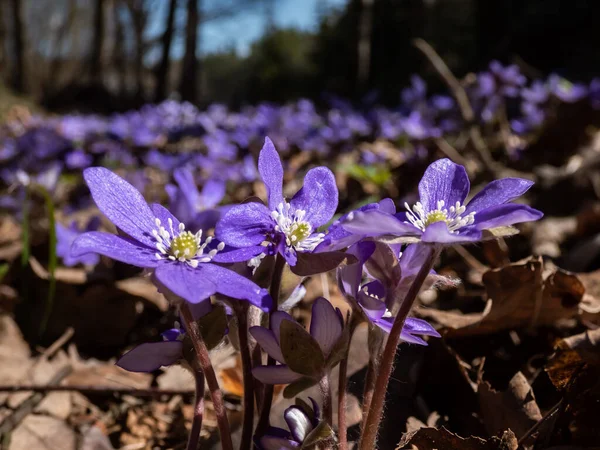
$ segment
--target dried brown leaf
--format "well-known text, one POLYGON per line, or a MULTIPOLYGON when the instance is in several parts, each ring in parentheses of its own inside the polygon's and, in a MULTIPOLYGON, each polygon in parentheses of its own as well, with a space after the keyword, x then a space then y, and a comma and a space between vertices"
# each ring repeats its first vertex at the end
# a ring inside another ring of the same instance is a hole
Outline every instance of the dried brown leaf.
POLYGON ((514 434, 509 430, 503 433, 502 438, 494 437, 488 440, 474 436, 463 438, 450 432, 443 427, 439 429, 433 428, 421 428, 414 432, 405 434, 395 450, 398 450, 416 447, 419 450, 454 450, 458 449, 463 450, 516 450, 518 446, 517 440, 514 434))

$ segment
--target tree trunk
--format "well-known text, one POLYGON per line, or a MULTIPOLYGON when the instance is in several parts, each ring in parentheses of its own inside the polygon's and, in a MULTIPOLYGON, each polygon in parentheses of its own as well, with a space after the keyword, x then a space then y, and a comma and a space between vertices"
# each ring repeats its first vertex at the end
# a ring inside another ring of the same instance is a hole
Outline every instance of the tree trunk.
POLYGON ((179 88, 179 92, 183 100, 189 101, 195 103, 198 99, 197 85, 198 81, 198 62, 196 57, 197 41, 199 21, 199 11, 198 4, 199 0, 188 0, 187 7, 187 21, 186 28, 185 51, 183 62, 179 88))
POLYGON ((162 101, 166 96, 170 58, 170 52, 174 29, 174 23, 177 0, 170 0, 168 13, 165 30, 162 37, 162 56, 156 74, 156 85, 154 99, 157 102, 162 101))
POLYGON ((373 22, 373 6, 374 0, 360 0, 360 8, 358 28, 357 63, 357 90, 359 94, 365 93, 370 74, 371 60, 371 46, 373 22))
POLYGON ((95 0, 94 7, 93 30, 92 46, 90 55, 89 68, 92 81, 102 83, 102 50, 104 38, 104 0, 95 0))
POLYGON ((12 17, 14 34, 13 39, 14 63, 14 67, 12 81, 12 86, 15 91, 20 92, 24 92, 25 84, 25 76, 24 57, 25 51, 24 47, 23 28, 21 16, 21 0, 12 0, 12 17))

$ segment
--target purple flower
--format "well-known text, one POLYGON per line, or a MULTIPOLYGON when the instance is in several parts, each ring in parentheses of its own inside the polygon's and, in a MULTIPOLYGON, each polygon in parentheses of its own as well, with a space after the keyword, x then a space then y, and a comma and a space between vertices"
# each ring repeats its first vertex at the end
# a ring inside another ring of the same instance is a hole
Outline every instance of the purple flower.
POLYGON ((116 365, 131 372, 152 372, 163 366, 168 366, 176 364, 183 359, 183 340, 185 336, 185 332, 177 327, 161 333, 162 342, 144 343, 135 347, 131 350, 123 355, 116 363, 116 365))
POLYGON ((400 237, 418 237, 423 243, 436 244, 450 244, 480 241, 484 230, 507 226, 517 223, 538 220, 544 214, 528 206, 509 202, 524 194, 534 182, 518 178, 509 178, 493 181, 467 203, 465 201, 469 193, 470 185, 465 168, 447 159, 442 159, 430 164, 419 184, 419 193, 420 201, 411 207, 405 203, 407 211, 396 215, 374 210, 351 214, 343 225, 347 231, 365 236, 377 236, 388 235, 400 237))
POLYGON ((198 190, 192 171, 187 167, 174 170, 173 176, 178 186, 169 184, 165 187, 170 199, 169 209, 192 229, 202 229, 206 230, 214 228, 220 216, 221 212, 216 207, 223 198, 225 194, 225 182, 218 180, 208 180, 204 185, 202 192, 198 190))
POLYGON ((94 231, 98 229, 100 222, 98 217, 92 217, 83 231, 79 229, 76 222, 74 220, 68 228, 60 223, 56 223, 56 236, 57 240, 56 251, 57 255, 62 259, 65 266, 70 267, 80 264, 89 265, 96 265, 99 261, 99 255, 91 253, 76 257, 71 254, 71 247, 76 238, 85 232, 94 231))
MULTIPOLYGON (((393 276, 386 277, 385 282, 373 278, 363 283, 363 267, 376 250, 376 245, 385 245, 366 241, 352 246, 348 251, 357 257, 358 262, 338 268, 337 278, 340 289, 346 298, 357 313, 362 313, 366 319, 389 334, 394 322, 394 317, 392 311, 396 310, 398 305, 394 305, 396 299, 403 298, 403 294, 407 291, 414 276, 423 262, 417 245, 410 245, 398 260, 389 247, 385 246, 396 263, 382 269, 396 272, 393 276)), ((406 318, 400 337, 405 341, 426 346, 427 342, 417 335, 440 337, 439 333, 428 323, 422 319, 412 318, 406 318)))
POLYGON ((334 309, 330 302, 321 297, 316 299, 312 307, 310 334, 288 314, 279 310, 272 314, 270 320, 270 329, 257 326, 250 328, 250 333, 256 340, 261 347, 265 351, 280 364, 269 366, 258 366, 253 369, 253 375, 260 381, 267 384, 288 384, 306 377, 311 378, 318 381, 324 374, 328 370, 339 362, 334 351, 343 334, 343 320, 339 309, 334 309), (300 355, 299 362, 294 353, 287 353, 287 349, 282 344, 282 338, 292 339, 290 336, 285 336, 281 326, 287 320, 296 335, 292 338, 298 342, 305 342, 313 348, 313 355, 300 355), (307 370, 305 366, 306 357, 311 359, 311 370, 307 370))
POLYGON ((312 252, 323 241, 325 234, 317 232, 317 228, 327 223, 334 215, 338 202, 338 192, 333 173, 325 167, 312 168, 306 175, 303 186, 289 202, 284 199, 282 191, 283 169, 279 155, 270 139, 266 138, 259 157, 259 171, 268 191, 268 207, 261 203, 251 202, 232 207, 218 223, 215 231, 217 238, 236 249, 220 256, 219 261, 228 262, 245 261, 263 254, 274 254, 279 253, 284 256, 290 266, 296 265, 299 254, 312 252))
POLYGON ((154 278, 160 286, 165 288, 173 294, 192 303, 198 303, 216 293, 234 298, 247 300, 264 310, 269 310, 273 302, 266 291, 244 277, 210 262, 224 244, 213 245, 212 237, 202 238, 202 229, 195 234, 185 230, 185 225, 159 204, 148 205, 139 191, 123 179, 107 169, 99 167, 84 170, 84 178, 98 207, 115 225, 120 231, 119 235, 97 232, 89 232, 77 237, 70 252, 74 258, 91 253, 99 253, 119 261, 144 268, 152 269, 154 278))
POLYGON ((585 85, 578 83, 572 83, 564 78, 563 78, 555 74, 549 77, 548 82, 549 89, 552 94, 562 101, 568 103, 574 103, 585 97, 588 93, 588 89, 585 85))
POLYGON ((312 409, 306 402, 297 400, 296 404, 289 407, 284 411, 284 419, 289 429, 289 431, 280 428, 272 427, 268 429, 265 435, 257 439, 256 443, 260 450, 279 450, 300 449, 305 440, 309 437, 310 433, 317 427, 321 419, 321 414, 319 406, 313 399, 309 397, 312 404, 312 409))

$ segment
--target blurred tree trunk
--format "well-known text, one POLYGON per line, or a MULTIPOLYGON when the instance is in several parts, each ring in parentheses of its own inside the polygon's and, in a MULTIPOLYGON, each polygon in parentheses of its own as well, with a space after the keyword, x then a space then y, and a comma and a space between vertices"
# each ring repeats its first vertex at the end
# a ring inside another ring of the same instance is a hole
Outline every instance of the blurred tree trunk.
POLYGON ((92 46, 90 55, 89 68, 92 82, 102 83, 102 50, 104 38, 104 0, 95 0, 94 6, 93 29, 92 46))
POLYGON ((12 88, 18 92, 24 92, 25 84, 24 50, 23 26, 21 16, 21 0, 11 0, 12 12, 13 32, 14 70, 13 68, 12 88))
POLYGON ((162 37, 162 55, 156 74, 156 85, 154 97, 154 101, 158 102, 164 99, 166 95, 170 58, 170 52, 174 29, 174 23, 177 0, 170 0, 168 13, 165 30, 162 37))
POLYGON ((144 92, 143 85, 144 81, 143 76, 143 62, 144 50, 143 33, 146 23, 146 19, 147 17, 144 8, 143 0, 128 0, 128 5, 133 24, 133 31, 135 43, 135 51, 133 64, 134 66, 135 90, 135 98, 137 102, 142 102, 144 99, 144 92))
POLYGON ((69 0, 65 19, 57 28, 53 30, 53 34, 50 38, 51 40, 49 54, 50 62, 43 89, 44 95, 49 95, 56 89, 59 76, 64 57, 61 51, 65 38, 71 30, 76 14, 76 0, 69 0))
POLYGON ((358 22, 358 34, 357 57, 357 76, 356 80, 358 93, 365 93, 370 76, 371 58, 372 32, 373 24, 373 6, 374 0, 360 0, 360 10, 358 22))
POLYGON ((186 27, 185 50, 181 71, 181 75, 179 87, 179 92, 183 100, 186 100, 195 103, 198 99, 198 94, 197 90, 199 69, 199 63, 196 56, 199 21, 199 8, 198 4, 200 0, 188 0, 187 5, 187 22, 186 27))
POLYGON ((117 73, 117 80, 118 86, 117 90, 119 97, 123 97, 127 94, 128 86, 126 57, 124 49, 125 35, 120 13, 120 0, 116 0, 113 9, 113 18, 115 25, 115 45, 113 51, 113 63, 117 73))

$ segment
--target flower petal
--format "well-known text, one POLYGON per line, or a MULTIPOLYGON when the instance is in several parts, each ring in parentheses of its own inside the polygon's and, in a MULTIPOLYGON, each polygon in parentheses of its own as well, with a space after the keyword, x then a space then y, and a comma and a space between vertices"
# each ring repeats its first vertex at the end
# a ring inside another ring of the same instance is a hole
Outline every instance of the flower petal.
POLYGON ((303 377, 302 375, 292 372, 287 365, 276 365, 274 366, 258 366, 252 369, 252 372, 255 378, 266 384, 289 384, 303 377))
POLYGON ((338 283, 342 292, 347 296, 356 297, 362 279, 363 271, 363 266, 366 260, 372 255, 376 248, 376 244, 373 242, 364 241, 356 244, 349 248, 347 253, 354 255, 358 260, 356 263, 343 266, 338 269, 337 274, 338 283))
POLYGON ((465 228, 461 229, 459 233, 451 233, 448 229, 446 222, 436 222, 428 226, 423 233, 421 240, 422 242, 432 244, 438 243, 443 244, 454 244, 459 243, 474 242, 481 239, 481 232, 473 227, 465 228))
POLYGON ((154 238, 151 231, 156 228, 154 215, 140 192, 125 180, 109 170, 101 167, 93 167, 84 170, 84 178, 99 209, 121 230, 133 238, 149 246, 154 246, 154 238))
POLYGON ((240 248, 228 247, 227 246, 221 251, 216 254, 213 258, 214 262, 224 263, 245 262, 265 252, 266 248, 260 244, 255 246, 245 247, 240 248))
POLYGON ((358 293, 358 298, 359 306, 361 307, 368 319, 375 323, 383 317, 387 309, 385 301, 385 289, 382 283, 376 280, 363 286, 363 287, 358 293))
POLYGON ((231 270, 212 264, 200 264, 197 269, 201 272, 201 276, 210 279, 216 286, 216 292, 229 297, 242 300, 246 300, 266 312, 269 312, 273 306, 273 301, 267 290, 259 287, 256 283, 231 270))
POLYGON ((163 341, 165 342, 145 343, 134 348, 122 356, 116 363, 116 365, 131 372, 151 372, 158 369, 162 366, 168 366, 177 363, 182 357, 182 341, 163 341))
POLYGON ((136 242, 126 238, 111 234, 102 232, 87 232, 76 238, 71 247, 70 256, 77 257, 91 253, 100 254, 125 263, 140 267, 155 267, 161 262, 155 257, 156 249, 140 245, 136 242))
POLYGON ((384 198, 378 203, 380 212, 381 211, 390 214, 394 214, 396 213, 396 209, 395 204, 393 200, 389 198, 384 198))
POLYGON ((338 190, 333 173, 327 167, 317 167, 308 171, 305 177, 303 186, 292 199, 290 203, 293 208, 306 211, 305 220, 309 222, 315 229, 327 223, 334 215, 338 205, 338 190))
POLYGON ((261 450, 292 450, 300 448, 301 444, 285 438, 274 436, 266 435, 261 437, 259 441, 261 450))
POLYGON ((166 262, 158 266, 154 273, 156 279, 165 289, 191 303, 198 303, 205 300, 217 292, 217 282, 204 274, 203 269, 207 264, 201 264, 195 269, 184 262, 175 261, 177 262, 166 262))
POLYGON ((258 165, 258 169, 262 179, 267 189, 269 209, 276 210, 277 206, 284 201, 282 192, 283 180, 283 169, 279 155, 270 138, 266 137, 264 145, 259 155, 258 165))
POLYGON ((506 226, 518 223, 533 221, 537 220, 543 217, 543 213, 526 205, 513 203, 496 206, 486 209, 475 214, 475 221, 473 226, 480 230, 503 226, 506 226))
POLYGON ((309 418, 302 409, 294 405, 285 410, 284 414, 284 418, 292 435, 297 442, 303 442, 308 435, 313 430, 313 426, 309 418))
POLYGON ((219 204, 225 195, 226 191, 226 185, 224 181, 220 180, 208 180, 204 185, 202 190, 201 197, 201 206, 204 208, 213 208, 219 204))
POLYGON ((187 204, 186 206, 192 209, 196 207, 200 204, 200 194, 192 172, 189 167, 185 167, 181 168, 178 168, 173 171, 173 177, 179 188, 181 194, 187 204))
POLYGON ((285 361, 280 349, 279 344, 276 338, 274 333, 270 330, 260 326, 254 326, 249 329, 249 333, 253 336, 263 350, 270 356, 280 363, 285 364, 285 361))
POLYGON ((150 205, 153 214, 161 221, 161 225, 171 233, 171 235, 178 233, 178 229, 180 221, 165 207, 156 203, 150 205), (174 233, 172 232, 171 227, 169 223, 169 219, 171 219, 173 229, 174 233))
POLYGON ((529 180, 518 178, 503 178, 505 179, 496 180, 490 183, 476 195, 471 200, 466 207, 465 215, 474 212, 479 212, 491 207, 501 205, 509 202, 524 194, 534 183, 529 180))
POLYGON ((274 230, 275 223, 271 216, 269 209, 263 204, 255 202, 250 202, 232 207, 221 219, 218 223, 215 230, 215 234, 218 239, 234 247, 246 247, 259 245, 267 239, 267 234, 274 230))
POLYGON ((423 207, 426 212, 437 209, 437 201, 444 200, 446 207, 454 206, 457 201, 463 204, 469 192, 470 184, 466 171, 464 167, 456 164, 449 159, 445 158, 436 161, 427 168, 419 184, 419 191, 420 201, 423 207))
POLYGON ((283 311, 277 311, 272 313, 270 319, 270 327, 273 332, 278 343, 280 342, 280 328, 282 320, 288 320, 293 322, 295 321, 291 315, 283 311))
POLYGON ((429 336, 436 337, 441 337, 441 335, 436 331, 434 327, 425 320, 412 317, 408 317, 410 318, 406 318, 403 328, 403 332, 407 332, 412 334, 416 334, 429 336))
POLYGON ((393 215, 376 210, 361 212, 356 212, 348 217, 348 218, 342 225, 344 229, 350 232, 364 236, 375 236, 388 234, 397 235, 404 235, 411 236, 418 235, 422 232, 412 225, 399 220, 393 215))
POLYGON ((319 344, 326 358, 333 347, 342 335, 342 324, 338 315, 329 301, 322 297, 318 297, 314 302, 312 306, 311 322, 310 327, 310 333, 319 344))

